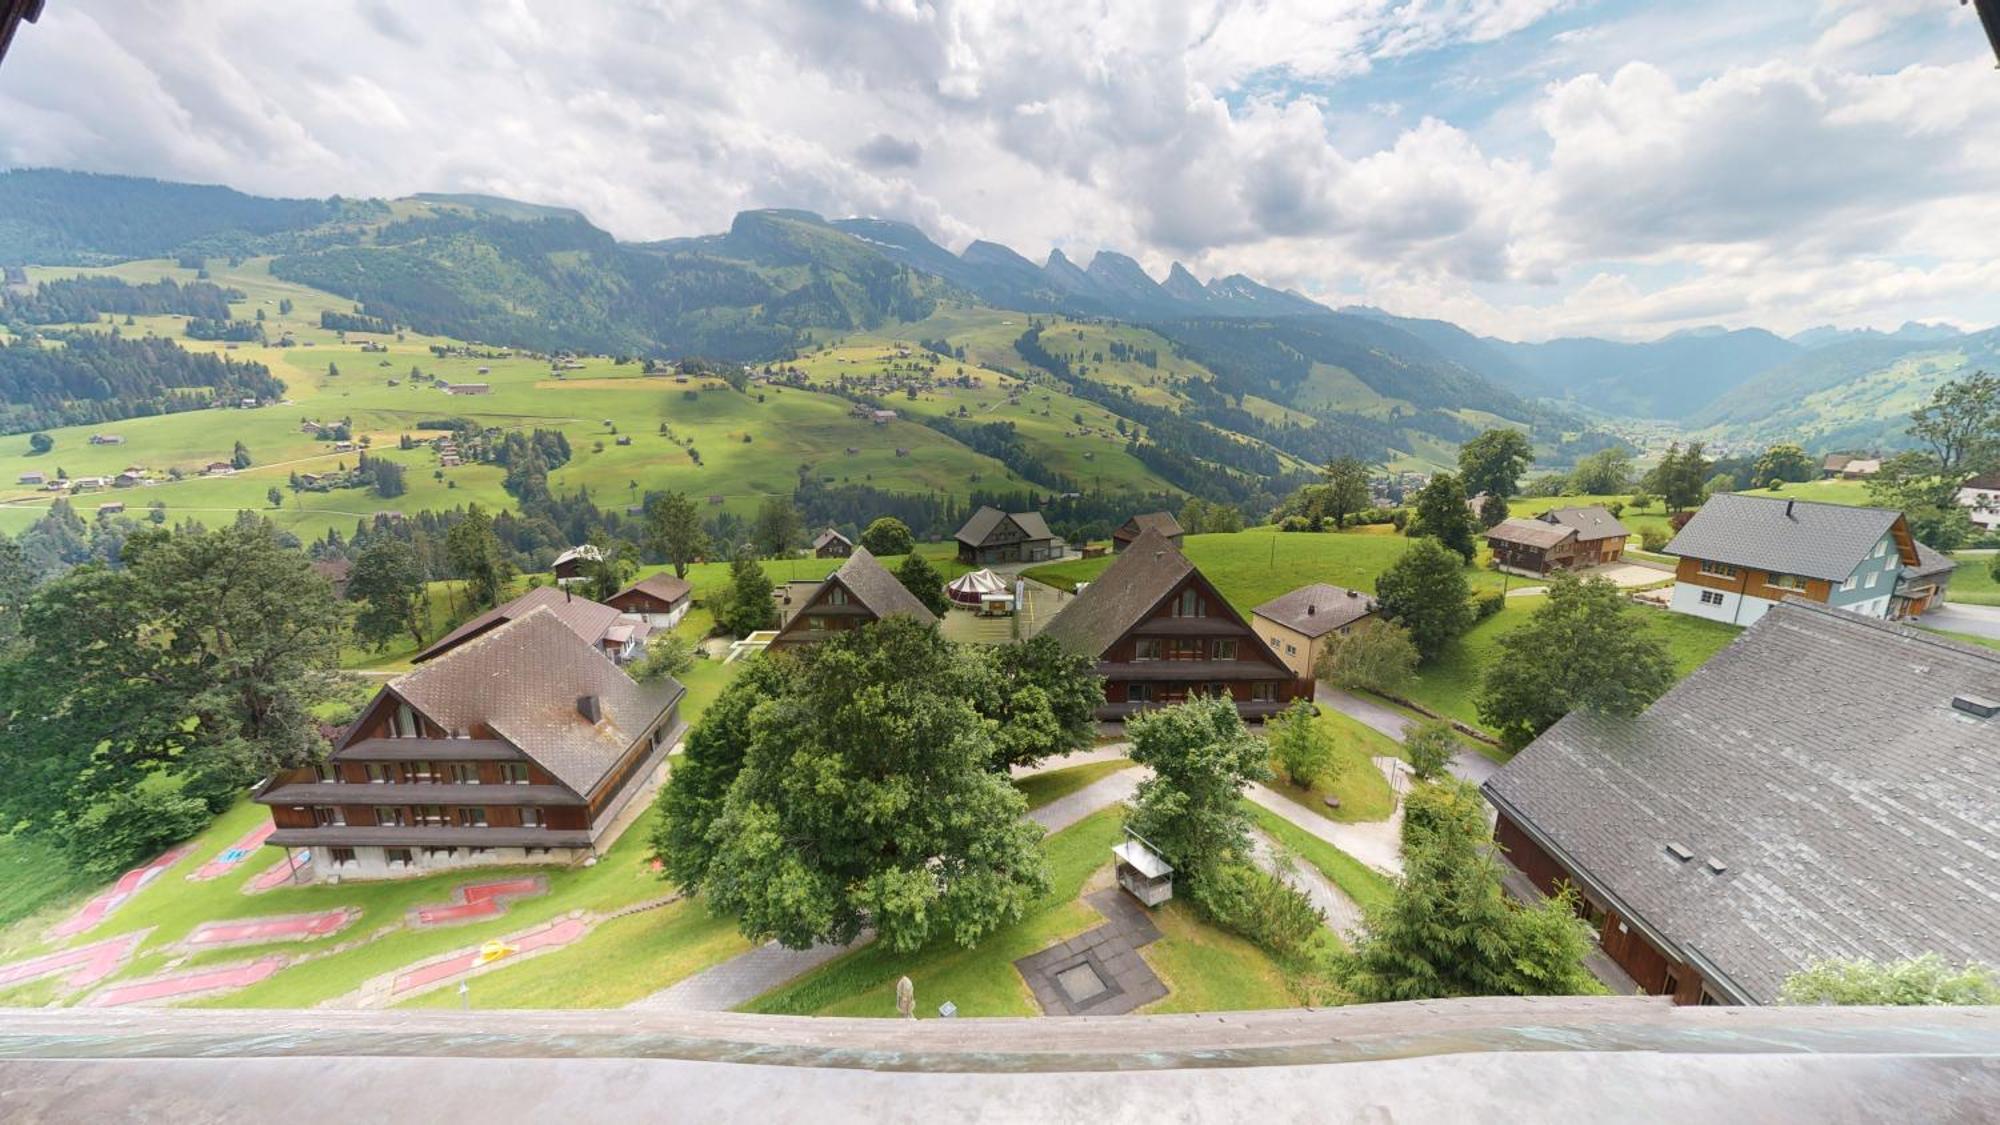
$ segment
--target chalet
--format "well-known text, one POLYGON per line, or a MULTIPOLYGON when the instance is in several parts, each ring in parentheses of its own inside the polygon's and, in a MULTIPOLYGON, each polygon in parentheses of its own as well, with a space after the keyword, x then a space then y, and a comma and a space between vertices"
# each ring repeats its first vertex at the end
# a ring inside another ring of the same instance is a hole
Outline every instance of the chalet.
POLYGON ((1541 577, 1557 569, 1579 569, 1619 561, 1630 533, 1608 510, 1597 506, 1554 508, 1533 518, 1509 518, 1487 530, 1487 540, 1498 569, 1541 577))
POLYGON ((97 506, 96 515, 101 518, 125 513, 126 509, 125 503, 121 501, 112 501, 97 506))
POLYGON ((41 485, 47 482, 46 474, 41 471, 28 471, 20 474, 17 479, 17 483, 27 485, 41 485))
POLYGON ((624 615, 610 606, 577 596, 557 586, 536 587, 518 598, 474 617, 437 640, 413 658, 413 663, 423 663, 441 656, 456 647, 540 608, 548 608, 576 635, 614 661, 621 663, 637 655, 647 633, 626 634, 614 639, 613 630, 621 624, 645 624, 639 618, 623 619, 624 615))
POLYGON ((1974 525, 1988 531, 2000 531, 2000 471, 1975 477, 1965 482, 1959 489, 1956 495, 1957 503, 1968 510, 1968 517, 1974 525))
POLYGON ((815 557, 823 558, 848 557, 854 549, 854 543, 834 528, 827 528, 813 542, 813 550, 815 557))
POLYGON ((1231 697, 1244 718, 1263 718, 1278 713, 1296 699, 1310 699, 1313 684, 1293 671, 1181 553, 1159 533, 1148 530, 1052 619, 1043 631, 1069 651, 1094 659, 1105 684, 1105 700, 1098 710, 1099 720, 1120 720, 1152 706, 1181 702, 1199 693, 1231 697))
POLYGON ((608 599, 607 604, 624 614, 644 620, 656 630, 673 628, 682 620, 691 604, 691 584, 665 571, 638 580, 608 599))
POLYGON ((1330 584, 1313 584, 1296 589, 1253 610, 1251 621, 1256 632, 1299 678, 1311 680, 1321 652, 1331 637, 1343 635, 1374 620, 1380 607, 1370 595, 1330 584))
POLYGON ((603 552, 594 545, 585 544, 567 550, 558 555, 552 565, 553 574, 559 584, 566 584, 583 579, 590 564, 602 562, 603 552))
POLYGON ((853 629, 895 615, 904 615, 932 625, 937 623, 937 617, 864 548, 856 548, 843 564, 810 593, 798 599, 796 607, 770 644, 777 649, 819 641, 837 632, 853 629))
POLYGON ((1059 558, 1063 550, 1038 512, 1006 513, 990 506, 983 506, 973 514, 956 534, 959 561, 973 566, 985 566, 995 563, 1036 562, 1059 558))
POLYGON ((236 472, 232 463, 219 461, 206 464, 201 471, 202 475, 209 476, 230 475, 236 472))
POLYGON ((345 599, 352 566, 351 561, 344 559, 315 560, 309 565, 312 571, 329 582, 337 599, 345 599))
POLYGON ((474 382, 470 383, 455 383, 447 384, 445 389, 448 394, 457 395, 486 395, 491 393, 490 384, 482 382, 474 382))
POLYGON ((1164 511, 1139 514, 1129 518, 1112 533, 1112 551, 1120 554, 1147 530, 1152 529, 1178 549, 1184 545, 1184 529, 1172 513, 1164 511))
POLYGON ((123 444, 126 440, 122 435, 114 434, 104 434, 94 433, 89 436, 88 443, 92 445, 114 445, 123 444))
POLYGON ((102 476, 83 476, 72 478, 71 487, 77 491, 92 491, 108 487, 110 483, 110 479, 102 476))
POLYGON ((684 729, 677 712, 684 688, 671 678, 640 685, 607 660, 545 605, 460 645, 384 686, 319 767, 281 772, 258 788, 254 799, 270 808, 275 829, 267 843, 285 849, 311 848, 313 872, 320 878, 379 877, 486 864, 571 863, 602 852, 628 804, 644 791, 684 729))
POLYGON ((122 471, 112 479, 113 486, 117 488, 127 488, 137 486, 146 480, 145 472, 136 468, 122 471))
POLYGON ((896 420, 898 415, 895 410, 870 410, 868 416, 871 422, 876 425, 883 425, 896 420))
POLYGON ((1830 454, 1822 462, 1822 476, 1829 479, 1860 479, 1874 475, 1880 471, 1882 461, 1878 458, 1863 458, 1848 454, 1830 454))
POLYGON ((1892 619, 1905 620, 1918 618, 1932 606, 1942 602, 1956 564, 1951 557, 1935 550, 1920 542, 1915 542, 1918 565, 1903 568, 1890 598, 1889 615, 1892 619))
POLYGON ((350 440, 343 440, 334 442, 334 450, 337 452, 351 452, 356 450, 357 446, 355 442, 350 440))
POLYGON ((1707 501, 1665 549, 1679 559, 1670 606, 1674 611, 1740 625, 1751 624, 1788 594, 1873 617, 1888 616, 1892 597, 1905 568, 1920 566, 1916 545, 1900 511, 1720 493, 1707 501))
POLYGON ((1911 627, 1871 620, 1792 597, 1773 608, 1749 631, 1634 719, 1575 710, 1523 750, 1482 787, 1498 814, 1495 833, 1519 879, 1544 892, 1569 883, 1606 953, 1642 991, 1689 1004, 1771 1004, 1787 976, 1819 957, 1894 960, 1934 952, 1951 962, 2000 963, 2000 871, 1990 843, 2000 819, 2000 791, 1992 783, 1993 751, 2000 741, 2000 655, 1911 627))
POLYGON ((71 482, 68 478, 59 477, 55 479, 49 480, 43 485, 45 491, 59 492, 68 490, 71 486, 71 482))

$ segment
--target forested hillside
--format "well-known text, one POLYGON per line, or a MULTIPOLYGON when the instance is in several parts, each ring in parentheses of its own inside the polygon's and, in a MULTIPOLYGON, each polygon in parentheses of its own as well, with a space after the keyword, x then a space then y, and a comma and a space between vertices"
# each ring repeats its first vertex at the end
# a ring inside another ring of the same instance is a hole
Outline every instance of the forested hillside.
POLYGON ((0 264, 79 264, 190 253, 219 254, 266 252, 279 245, 336 239, 331 230, 314 240, 279 238, 357 216, 387 212, 380 203, 262 198, 215 186, 181 184, 131 177, 32 169, 0 172, 0 264))
POLYGON ((84 425, 198 409, 246 397, 271 401, 283 396, 285 387, 264 365, 184 350, 168 339, 131 338, 94 331, 64 334, 50 344, 19 339, 0 346, 0 433, 16 433, 72 425, 84 425))

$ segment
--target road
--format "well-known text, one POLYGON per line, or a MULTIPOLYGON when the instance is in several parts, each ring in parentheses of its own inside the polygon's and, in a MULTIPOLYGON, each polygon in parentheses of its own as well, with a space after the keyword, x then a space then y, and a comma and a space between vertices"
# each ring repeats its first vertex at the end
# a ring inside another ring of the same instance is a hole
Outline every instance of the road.
MULTIPOLYGON (((1416 724, 1416 720, 1385 704, 1324 683, 1317 683, 1315 694, 1315 703, 1339 711, 1400 742, 1416 724)), ((1453 775, 1476 785, 1481 785, 1501 768, 1499 764, 1472 750, 1462 749, 1456 753, 1449 767, 1453 775)))
POLYGON ((2000 606, 1989 606, 1964 603, 1946 603, 1932 608, 1923 614, 1920 620, 1925 627, 1991 638, 2000 639, 2000 606))

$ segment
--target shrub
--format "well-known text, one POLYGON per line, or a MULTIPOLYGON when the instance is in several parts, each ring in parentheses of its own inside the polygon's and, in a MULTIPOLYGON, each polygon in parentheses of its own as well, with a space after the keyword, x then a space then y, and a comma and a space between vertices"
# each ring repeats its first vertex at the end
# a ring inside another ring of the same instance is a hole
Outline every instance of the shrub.
POLYGON ((1410 516, 1408 509, 1398 508, 1393 513, 1390 521, 1398 532, 1406 532, 1410 516))
POLYGON ((1486 591, 1475 596, 1473 603, 1475 622, 1482 621, 1495 615, 1504 608, 1505 594, 1499 591, 1486 591))
POLYGON ((1287 516, 1279 525, 1281 532, 1306 532, 1312 529, 1311 522, 1301 515, 1287 516))
POLYGON ((203 801, 162 784, 147 783, 119 793, 88 809, 67 826, 66 838, 69 851, 83 869, 93 875, 108 877, 199 832, 210 820, 210 811, 203 801))
POLYGON ((1459 748, 1459 741, 1455 730, 1447 720, 1431 719, 1418 724, 1405 739, 1405 748, 1413 771, 1419 780, 1431 781, 1445 774, 1451 761, 1459 748))
POLYGON ((1656 553, 1664 549, 1669 541, 1667 534, 1659 529, 1654 527, 1643 528, 1640 534, 1641 545, 1644 550, 1656 553))
POLYGON ((2000 1004, 2000 974, 1990 967, 1975 963, 1961 967, 1949 963, 1933 952, 1918 957, 1884 964, 1862 960, 1819 959, 1788 977, 1781 986, 1780 1003, 1791 1005, 1961 1005, 1982 1006, 2000 1004))
POLYGON ((1407 630, 1392 622, 1381 621, 1351 629, 1346 633, 1331 637, 1314 670, 1317 676, 1342 687, 1357 688, 1391 694, 1402 693, 1414 676, 1419 657, 1407 630))
POLYGON ((1313 704, 1301 699, 1268 723, 1268 739, 1276 764, 1293 786, 1309 790, 1335 772, 1334 746, 1328 732, 1318 724, 1313 704))
POLYGON ((666 632, 651 639, 642 658, 632 664, 629 670, 633 678, 641 682, 682 675, 692 667, 696 654, 693 644, 678 633, 666 632))
POLYGON ((1326 922, 1322 913, 1300 892, 1261 870, 1244 864, 1234 863, 1217 865, 1184 885, 1195 906, 1213 922, 1242 936, 1268 952, 1283 957, 1297 957, 1307 952, 1326 922))
POLYGON ((1669 525, 1676 532, 1681 531, 1693 517, 1695 513, 1691 511, 1681 511, 1673 514, 1669 519, 1669 525))

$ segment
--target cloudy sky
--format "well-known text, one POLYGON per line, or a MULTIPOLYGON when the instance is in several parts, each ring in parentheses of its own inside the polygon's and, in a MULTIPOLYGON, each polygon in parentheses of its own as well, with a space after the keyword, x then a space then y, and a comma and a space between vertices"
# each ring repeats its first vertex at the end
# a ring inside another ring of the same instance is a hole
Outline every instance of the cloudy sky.
POLYGON ((719 231, 739 208, 781 206, 909 219, 953 250, 984 236, 1038 259, 1057 246, 1080 262, 1101 246, 1133 254, 1159 277, 1177 259, 1203 278, 1237 271, 1335 303, 1363 302, 1517 339, 1583 333, 1643 338, 1702 323, 1795 330, 1826 322, 1889 328, 1909 319, 2000 324, 2000 76, 1971 11, 1952 0, 1254 0, 1228 4, 1173 0, 528 2, 349 0, 59 0, 20 35, 0 75, 0 163, 152 175, 289 195, 479 191, 577 208, 624 239, 719 231))

